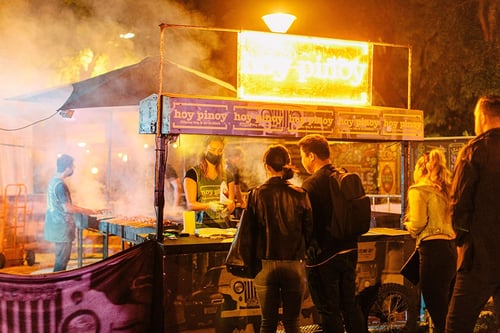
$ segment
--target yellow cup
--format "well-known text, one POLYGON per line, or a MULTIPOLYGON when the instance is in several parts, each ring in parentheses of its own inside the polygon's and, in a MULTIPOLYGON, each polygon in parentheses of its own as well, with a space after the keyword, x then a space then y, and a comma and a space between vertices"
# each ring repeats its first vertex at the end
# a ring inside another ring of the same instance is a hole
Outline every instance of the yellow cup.
POLYGON ((183 214, 183 228, 184 228, 183 232, 192 235, 196 234, 195 233, 196 224, 195 221, 195 212, 193 211, 184 211, 183 214))

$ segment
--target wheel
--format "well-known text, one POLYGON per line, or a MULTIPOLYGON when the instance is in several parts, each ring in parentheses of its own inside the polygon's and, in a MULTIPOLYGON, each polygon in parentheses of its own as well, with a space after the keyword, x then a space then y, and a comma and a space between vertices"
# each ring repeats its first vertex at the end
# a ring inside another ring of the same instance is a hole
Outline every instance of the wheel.
POLYGON ((418 313, 417 303, 414 296, 412 299, 410 290, 403 285, 392 283, 381 285, 378 291, 376 299, 369 309, 368 314, 368 326, 370 331, 381 332, 414 332, 416 329, 416 325, 418 313))
POLYGON ((26 255, 26 262, 28 266, 33 266, 35 263, 35 251, 33 250, 27 250, 26 255))
POLYGON ((5 267, 6 259, 4 254, 2 253, 0 253, 0 269, 5 267))

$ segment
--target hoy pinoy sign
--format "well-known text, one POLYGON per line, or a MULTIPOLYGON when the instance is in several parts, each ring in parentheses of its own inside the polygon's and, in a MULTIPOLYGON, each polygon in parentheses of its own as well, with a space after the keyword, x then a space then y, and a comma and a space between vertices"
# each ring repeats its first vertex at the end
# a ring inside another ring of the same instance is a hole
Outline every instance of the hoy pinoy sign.
POLYGON ((238 34, 238 99, 309 104, 337 104, 362 106, 371 104, 371 81, 373 49, 370 43, 311 37, 258 32, 243 31, 238 34))

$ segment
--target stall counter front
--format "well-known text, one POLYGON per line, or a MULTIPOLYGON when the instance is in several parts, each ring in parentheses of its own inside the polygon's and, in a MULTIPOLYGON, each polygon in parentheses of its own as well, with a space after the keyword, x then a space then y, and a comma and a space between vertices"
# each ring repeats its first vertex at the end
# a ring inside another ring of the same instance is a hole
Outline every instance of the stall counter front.
MULTIPOLYGON (((192 332, 205 329, 209 332, 231 332, 236 328, 246 332, 255 332, 260 322, 260 310, 252 280, 239 278, 232 275, 225 269, 224 262, 233 238, 215 235, 211 237, 199 237, 195 236, 166 238, 160 246, 163 273, 163 318, 159 319, 163 327, 158 331, 169 332, 192 332)), ((416 329, 419 302, 417 289, 398 272, 415 247, 415 241, 407 231, 390 228, 372 228, 369 232, 362 236, 358 246, 357 289, 359 300, 371 328, 401 327, 410 333, 416 329)), ((301 326, 314 329, 320 321, 309 294, 305 294, 301 318, 301 326)))

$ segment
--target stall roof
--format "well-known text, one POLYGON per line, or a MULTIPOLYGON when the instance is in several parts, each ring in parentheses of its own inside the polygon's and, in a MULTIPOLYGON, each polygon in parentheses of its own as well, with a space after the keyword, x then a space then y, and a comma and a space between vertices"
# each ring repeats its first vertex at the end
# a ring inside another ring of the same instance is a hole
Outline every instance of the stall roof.
MULTIPOLYGON (((160 57, 146 57, 138 63, 111 71, 98 76, 71 84, 72 92, 58 109, 59 110, 124 106, 138 106, 141 100, 154 93, 159 91, 159 74, 160 57)), ((166 60, 163 70, 163 90, 173 93, 202 94, 220 96, 234 96, 235 92, 230 89, 230 84, 224 83, 203 73, 182 66, 166 60)), ((68 85, 46 90, 39 93, 28 94, 11 98, 11 99, 32 102, 37 102, 41 100, 50 100, 67 94, 68 85)))

